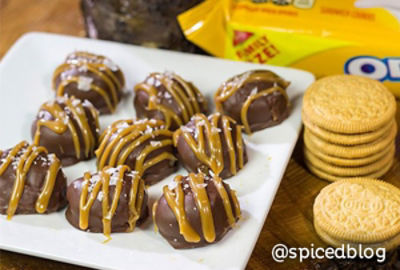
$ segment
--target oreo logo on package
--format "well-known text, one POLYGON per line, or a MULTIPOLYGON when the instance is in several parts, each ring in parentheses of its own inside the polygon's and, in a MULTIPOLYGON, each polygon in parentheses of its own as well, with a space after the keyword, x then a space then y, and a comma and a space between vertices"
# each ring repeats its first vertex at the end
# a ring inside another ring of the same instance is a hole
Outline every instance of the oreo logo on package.
POLYGON ((400 81, 400 57, 390 57, 381 59, 376 57, 370 56, 358 56, 350 59, 345 63, 344 71, 346 74, 359 75, 364 76, 381 81, 400 81))

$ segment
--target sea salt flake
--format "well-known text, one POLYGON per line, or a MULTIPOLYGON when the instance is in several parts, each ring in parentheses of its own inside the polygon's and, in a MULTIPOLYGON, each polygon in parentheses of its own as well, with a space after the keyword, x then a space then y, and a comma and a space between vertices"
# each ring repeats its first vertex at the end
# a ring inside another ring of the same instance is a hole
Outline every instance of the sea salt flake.
POLYGON ((150 141, 151 146, 155 147, 160 146, 163 144, 159 141, 150 141))
POLYGON ((78 68, 79 73, 80 72, 87 72, 88 70, 88 68, 86 64, 82 65, 78 68))
POLYGON ((101 191, 99 191, 97 198, 97 200, 101 202, 103 199, 103 192, 101 191))
POLYGON ((73 99, 72 104, 73 106, 77 106, 82 103, 81 102, 79 99, 73 99))
POLYGON ((93 82, 93 78, 92 78, 85 76, 79 76, 78 81, 78 89, 82 91, 89 91, 91 88, 91 83, 93 82))
POLYGON ((161 86, 161 82, 159 80, 155 79, 153 84, 156 88, 157 87, 161 86))
POLYGON ((216 127, 212 127, 211 130, 213 133, 220 133, 221 131, 221 129, 216 127))
POLYGON ((204 119, 203 119, 197 122, 198 127, 199 126, 205 126, 206 125, 206 121, 205 123, 204 119))
POLYGON ((204 184, 197 184, 197 187, 200 188, 204 188, 208 186, 208 184, 206 183, 202 183, 204 184))
POLYGON ((113 61, 107 58, 106 57, 103 61, 103 64, 107 66, 110 69, 115 72, 118 71, 119 68, 118 67, 113 61))
POLYGON ((168 99, 171 98, 171 94, 170 93, 166 91, 165 93, 164 91, 164 98, 168 99))
POLYGON ((153 128, 149 126, 147 126, 145 132, 145 134, 151 134, 153 132, 153 128))
POLYGON ((194 131, 190 128, 186 126, 182 126, 181 128, 182 132, 190 133, 194 131))

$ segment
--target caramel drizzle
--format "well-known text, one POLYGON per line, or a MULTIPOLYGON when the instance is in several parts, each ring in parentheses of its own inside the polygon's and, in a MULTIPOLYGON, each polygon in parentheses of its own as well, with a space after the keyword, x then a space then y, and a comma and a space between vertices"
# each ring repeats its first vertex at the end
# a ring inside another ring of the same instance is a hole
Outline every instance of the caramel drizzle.
MULTIPOLYGON (((47 154, 47 150, 43 147, 38 147, 34 145, 29 145, 24 141, 14 147, 8 154, 4 161, 0 166, 0 176, 4 173, 11 163, 15 159, 19 152, 26 148, 25 152, 20 157, 16 166, 16 177, 11 194, 7 211, 7 219, 10 220, 17 210, 19 202, 22 196, 24 189, 26 177, 35 159, 42 153, 47 154)), ((57 175, 61 167, 60 161, 53 154, 50 161, 52 161, 46 175, 42 190, 36 201, 35 209, 39 214, 45 213, 53 191, 57 175)), ((0 150, 0 156, 3 154, 0 150)))
POLYGON ((173 154, 166 152, 161 153, 155 157, 148 160, 146 160, 151 153, 156 150, 173 144, 172 139, 172 132, 165 128, 161 128, 162 122, 160 121, 150 121, 144 120, 136 122, 132 120, 120 120, 111 125, 102 135, 100 139, 101 142, 99 147, 95 153, 98 159, 98 169, 101 170, 104 166, 108 165, 113 167, 125 164, 130 154, 138 147, 146 141, 159 136, 165 136, 169 138, 157 142, 155 145, 149 144, 144 148, 136 158, 134 170, 138 172, 141 176, 149 168, 164 160, 176 160, 176 158, 173 154), (144 133, 147 128, 155 128, 151 133, 144 133), (121 127, 124 123, 128 126, 121 127))
MULTIPOLYGON (((81 62, 88 63, 86 62, 101 64, 107 65, 105 63, 107 60, 112 63, 113 62, 109 59, 101 55, 98 55, 91 53, 83 51, 77 51, 73 53, 68 56, 72 56, 72 58, 67 58, 66 62, 68 63, 81 62)), ((125 83, 125 79, 122 73, 118 67, 117 71, 113 71, 108 65, 107 67, 112 71, 110 72, 114 74, 118 72, 121 76, 120 81, 118 78, 114 77, 111 76, 111 78, 117 86, 121 89, 125 83)), ((109 73, 106 69, 105 72, 109 73)))
MULTIPOLYGON (((248 72, 238 76, 238 83, 233 83, 236 81, 230 81, 219 88, 216 93, 214 97, 216 105, 217 111, 223 112, 222 103, 232 96, 234 94, 243 86, 248 83, 260 81, 267 81, 275 83, 276 85, 268 89, 263 89, 262 91, 258 91, 256 94, 248 96, 241 109, 241 121, 247 134, 252 134, 251 129, 248 122, 247 113, 250 106, 253 101, 260 97, 269 95, 275 92, 279 92, 284 96, 287 106, 290 106, 289 98, 285 90, 285 88, 290 84, 275 74, 269 71, 265 70, 266 71, 256 71, 248 72), (283 88, 280 86, 281 84, 283 88)), ((277 115, 273 115, 273 119, 275 122, 278 118, 277 115)))
MULTIPOLYGON (((90 84, 90 89, 98 93, 104 100, 110 112, 114 112, 119 100, 118 96, 118 92, 122 90, 123 85, 122 83, 108 66, 101 62, 95 62, 85 61, 82 59, 73 59, 77 61, 68 61, 58 66, 53 75, 53 88, 56 90, 57 96, 64 96, 65 87, 72 83, 78 83, 79 79, 79 75, 72 76, 68 76, 66 79, 62 79, 57 88, 56 88, 55 83, 57 78, 61 76, 62 73, 72 69, 78 69, 83 67, 95 75, 106 84, 109 90, 101 87, 93 83, 90 84)), ((81 55, 84 56, 84 53, 81 55)))
MULTIPOLYGON (((34 138, 34 144, 39 145, 40 141, 41 127, 44 126, 56 133, 61 134, 65 132, 69 129, 73 140, 76 158, 80 160, 81 150, 79 135, 74 125, 72 120, 61 107, 57 102, 47 103, 42 105, 40 110, 49 112, 55 120, 38 119, 37 126, 34 138)), ((72 117, 77 123, 85 145, 85 156, 87 159, 90 155, 91 150, 95 148, 97 143, 95 136, 88 122, 85 109, 81 102, 73 105, 74 97, 69 98, 64 98, 65 107, 68 108, 72 115, 72 117)), ((90 106, 89 109, 95 122, 96 128, 99 130, 98 113, 94 107, 90 106)))
MULTIPOLYGON (((210 243, 214 242, 216 237, 215 233, 214 220, 209 198, 207 194, 205 179, 205 175, 201 173, 198 174, 190 173, 188 177, 190 187, 194 196, 195 202, 200 215, 203 235, 205 240, 210 243)), ((180 233, 187 242, 191 242, 198 243, 201 239, 200 235, 193 228, 187 218, 185 210, 183 184, 183 177, 179 175, 175 177, 176 186, 173 190, 169 190, 168 186, 164 186, 163 191, 164 196, 170 208, 176 217, 179 227, 180 233)), ((235 192, 231 191, 229 196, 221 178, 214 176, 212 180, 222 200, 229 225, 234 227, 236 220, 240 218, 240 207, 235 192)), ((157 208, 157 201, 156 205, 153 209, 153 218, 155 222, 155 212, 157 208)))
POLYGON ((171 126, 173 120, 179 126, 180 126, 188 122, 193 115, 201 112, 201 107, 198 101, 199 98, 202 98, 198 89, 184 80, 179 76, 175 74, 171 74, 151 73, 146 81, 136 85, 134 89, 135 92, 144 91, 149 95, 149 101, 147 105, 147 110, 158 110, 163 114, 167 129, 171 126), (171 96, 171 97, 176 103, 183 117, 179 117, 174 110, 167 106, 160 104, 157 96, 158 92, 157 87, 149 83, 149 79, 160 82, 171 96))
POLYGON ((197 139, 192 136, 190 132, 185 131, 181 128, 175 132, 173 137, 175 148, 178 143, 178 139, 181 134, 188 145, 189 145, 199 161, 206 165, 218 176, 224 169, 224 160, 222 148, 222 144, 220 132, 218 130, 218 123, 221 118, 222 123, 223 135, 227 144, 230 162, 230 170, 233 175, 237 174, 236 159, 238 155, 239 169, 243 168, 244 164, 243 156, 244 152, 244 148, 241 131, 242 127, 241 125, 236 125, 236 146, 233 141, 231 123, 235 123, 234 120, 227 116, 217 113, 210 116, 210 120, 203 114, 197 114, 194 116, 197 139))
MULTIPOLYGON (((85 230, 89 227, 89 218, 91 209, 101 190, 102 193, 102 210, 103 234, 107 237, 107 241, 111 240, 110 236, 112 229, 111 222, 112 224, 112 219, 117 209, 123 185, 124 177, 125 173, 130 171, 129 167, 124 165, 119 167, 118 177, 116 183, 113 197, 110 206, 109 197, 109 188, 111 176, 111 173, 107 172, 111 167, 105 167, 100 173, 100 179, 95 184, 89 196, 89 187, 92 176, 89 172, 85 172, 80 199, 80 208, 79 225, 80 229, 85 230)), ((144 197, 145 186, 143 181, 138 174, 135 174, 131 184, 131 188, 129 194, 129 217, 128 221, 129 227, 126 232, 132 232, 136 225, 137 220, 140 218, 144 197)))

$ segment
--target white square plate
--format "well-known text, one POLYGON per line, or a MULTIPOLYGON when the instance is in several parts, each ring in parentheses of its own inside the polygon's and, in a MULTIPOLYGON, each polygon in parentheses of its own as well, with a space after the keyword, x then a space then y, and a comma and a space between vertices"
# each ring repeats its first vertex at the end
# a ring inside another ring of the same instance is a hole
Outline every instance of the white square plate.
MULTIPOLYGON (((110 42, 39 33, 31 33, 21 38, 9 51, 0 64, 0 149, 5 150, 23 140, 31 141, 30 128, 38 109, 42 103, 54 97, 54 93, 51 89, 51 78, 53 70, 63 61, 67 54, 75 50, 84 50, 108 56, 121 67, 127 80, 127 90, 131 93, 119 106, 114 116, 101 116, 101 125, 102 129, 115 120, 134 117, 132 88, 135 84, 143 80, 150 71, 172 71, 193 82, 211 101, 214 92, 223 81, 236 74, 252 69, 262 68, 270 69, 292 83, 287 91, 293 106, 290 117, 280 125, 244 137, 248 147, 249 160, 247 164, 236 176, 226 180, 238 193, 238 197, 241 205, 243 217, 235 228, 228 233, 220 242, 203 248, 188 250, 174 250, 159 234, 155 233, 151 219, 131 233, 112 234, 112 240, 106 244, 101 243, 105 237, 101 234, 86 233, 75 229, 65 220, 64 211, 47 215, 36 215, 16 216, 10 221, 6 221, 5 216, 0 216, 0 248, 75 264, 102 269, 198 269, 241 269, 245 268, 263 225, 298 137, 301 126, 301 101, 303 92, 314 80, 313 75, 307 72, 288 68, 229 61, 208 57, 146 48, 110 42)), ((64 169, 69 183, 88 170, 95 171, 95 161, 93 160, 64 169)), ((148 189, 151 203, 160 196, 162 187, 172 181, 173 175, 148 189)), ((178 173, 186 173, 182 168, 178 173)))

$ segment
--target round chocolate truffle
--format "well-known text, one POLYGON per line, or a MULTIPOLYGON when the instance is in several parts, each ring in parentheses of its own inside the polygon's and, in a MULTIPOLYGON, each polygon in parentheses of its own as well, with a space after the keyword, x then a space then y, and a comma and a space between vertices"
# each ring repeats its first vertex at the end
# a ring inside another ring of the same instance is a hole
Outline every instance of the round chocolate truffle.
POLYGON ((287 95, 286 90, 290 83, 286 81, 271 71, 265 70, 252 70, 235 76, 224 83, 217 91, 214 97, 216 105, 218 111, 231 117, 244 127, 245 132, 249 134, 253 132, 279 124, 288 117, 290 109, 290 103, 287 95))
POLYGON ((40 146, 30 145, 24 141, 12 148, 0 153, 0 214, 6 214, 9 220, 15 214, 51 213, 60 210, 66 206, 66 191, 67 187, 66 178, 61 168, 61 163, 57 157, 53 154, 49 154, 45 148, 40 146))
POLYGON ((177 149, 179 158, 186 169, 190 172, 202 172, 206 174, 212 173, 225 179, 235 175, 246 163, 248 159, 245 143, 242 138, 242 126, 237 124, 233 119, 228 116, 215 113, 207 117, 203 114, 196 114, 186 125, 175 131, 173 136, 174 144, 177 149))
POLYGON ((163 120, 166 124, 167 128, 174 130, 187 123, 194 114, 199 113, 207 113, 207 103, 205 98, 195 86, 191 82, 187 82, 179 76, 173 73, 166 72, 164 73, 152 73, 141 83, 135 86, 135 92, 134 105, 136 112, 136 116, 139 118, 145 118, 163 120))
POLYGON ((35 144, 46 147, 49 152, 55 153, 62 162, 63 166, 68 166, 83 160, 91 159, 94 155, 94 150, 98 147, 99 129, 98 112, 88 100, 81 102, 78 98, 66 97, 59 97, 54 101, 43 103, 32 126, 31 133, 35 144))
POLYGON ((132 169, 138 172, 148 186, 153 184, 173 173, 177 170, 177 160, 172 140, 172 132, 166 128, 163 122, 158 120, 153 120, 144 119, 140 120, 122 120, 115 122, 105 130, 100 139, 100 145, 96 152, 98 169, 100 170, 106 166, 114 167, 123 164, 127 165, 132 169))
POLYGON ((77 51, 68 55, 64 63, 57 67, 53 75, 53 86, 57 96, 65 96, 63 95, 74 96, 82 100, 89 100, 102 114, 106 114, 114 112, 123 94, 123 88, 125 83, 123 74, 117 65, 108 58, 103 56, 85 52, 77 51))
POLYGON ((234 225, 240 219, 240 206, 235 193, 221 178, 216 176, 211 177, 201 173, 197 174, 191 173, 185 177, 178 175, 175 179, 176 187, 170 190, 168 186, 163 187, 163 194, 159 200, 153 205, 153 219, 157 229, 160 233, 169 243, 173 247, 177 249, 194 248, 200 247, 214 243, 220 240, 234 225))
POLYGON ((114 168, 110 167, 106 167, 101 171, 93 174, 86 172, 83 177, 75 180, 68 186, 67 197, 69 204, 66 213, 66 217, 70 224, 77 229, 96 233, 103 232, 105 236, 109 237, 111 232, 129 232, 133 231, 136 225, 140 225, 148 215, 147 200, 147 195, 144 183, 137 172, 130 170, 128 166, 124 165, 114 168))

